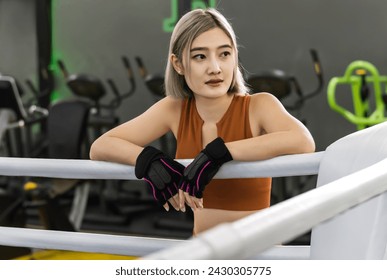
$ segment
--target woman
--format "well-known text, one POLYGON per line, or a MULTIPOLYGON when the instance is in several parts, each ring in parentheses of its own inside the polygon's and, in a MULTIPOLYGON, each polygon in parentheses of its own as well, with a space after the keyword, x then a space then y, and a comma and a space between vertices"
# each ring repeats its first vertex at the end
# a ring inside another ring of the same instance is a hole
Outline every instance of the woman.
POLYGON ((135 166, 136 176, 148 182, 155 198, 168 212, 170 203, 176 210, 185 211, 185 204, 194 209, 194 233, 199 233, 220 223, 234 221, 270 205, 271 178, 211 180, 223 163, 233 160, 244 161, 254 161, 267 159, 281 155, 313 152, 315 148, 313 138, 303 124, 289 114, 275 97, 269 93, 257 93, 249 96, 238 63, 238 53, 236 37, 230 24, 219 12, 213 9, 202 10, 198 9, 190 12, 183 16, 176 25, 171 37, 165 79, 166 97, 155 104, 139 116, 109 131, 96 140, 91 147, 90 155, 91 159, 123 163, 135 166), (176 159, 193 158, 193 162, 186 168, 157 149, 147 145, 171 130, 177 141, 176 159))

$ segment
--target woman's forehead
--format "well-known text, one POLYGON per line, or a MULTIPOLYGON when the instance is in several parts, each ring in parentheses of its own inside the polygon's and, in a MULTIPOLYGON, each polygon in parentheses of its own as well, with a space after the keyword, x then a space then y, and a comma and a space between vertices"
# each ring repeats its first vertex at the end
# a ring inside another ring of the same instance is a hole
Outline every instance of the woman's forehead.
POLYGON ((232 41, 229 37, 222 29, 217 27, 204 32, 194 39, 191 46, 191 49, 198 48, 216 48, 220 46, 223 46, 228 45, 233 46, 232 41))

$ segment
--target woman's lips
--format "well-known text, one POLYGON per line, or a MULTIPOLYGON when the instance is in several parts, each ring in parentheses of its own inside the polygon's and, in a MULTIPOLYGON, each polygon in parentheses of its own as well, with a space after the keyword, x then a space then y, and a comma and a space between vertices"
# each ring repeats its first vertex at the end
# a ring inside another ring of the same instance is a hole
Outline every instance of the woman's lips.
POLYGON ((214 79, 210 80, 204 83, 210 86, 218 86, 224 81, 221 79, 214 79))

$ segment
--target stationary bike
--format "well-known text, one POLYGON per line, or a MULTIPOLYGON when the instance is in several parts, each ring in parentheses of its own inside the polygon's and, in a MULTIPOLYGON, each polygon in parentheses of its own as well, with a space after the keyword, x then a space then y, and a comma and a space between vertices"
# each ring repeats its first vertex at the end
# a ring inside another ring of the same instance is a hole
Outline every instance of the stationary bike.
MULTIPOLYGON (((109 92, 100 78, 89 74, 84 73, 70 74, 67 69, 63 60, 58 60, 57 62, 65 80, 66 78, 66 84, 73 94, 81 100, 89 102, 91 106, 86 129, 92 132, 88 139, 89 144, 105 132, 119 124, 119 118, 116 114, 116 110, 122 103, 126 99, 134 94, 136 86, 129 60, 126 56, 122 56, 123 67, 126 71, 129 82, 129 89, 123 93, 119 91, 115 83, 112 79, 107 79, 109 92)), ((116 215, 111 213, 110 205, 114 205, 119 196, 126 196, 121 193, 121 182, 113 180, 94 181, 97 185, 90 194, 89 200, 90 202, 89 207, 93 209, 96 204, 97 214, 86 213, 85 221, 94 224, 121 225, 125 224, 127 219, 124 214, 116 215)))
MULTIPOLYGON (((312 59, 314 72, 317 79, 317 84, 314 89, 305 94, 296 77, 292 75, 287 74, 283 71, 278 69, 265 71, 252 75, 248 76, 246 80, 249 86, 252 88, 253 92, 268 92, 274 95, 284 104, 285 108, 295 114, 296 117, 299 117, 305 101, 314 97, 322 91, 324 85, 324 81, 321 63, 320 62, 317 51, 311 48, 310 53, 312 59), (293 102, 289 104, 284 100, 291 96, 295 94, 293 102)), ((306 120, 300 120, 305 123, 306 123, 306 120)))
POLYGON ((115 114, 115 110, 121 105, 122 101, 134 94, 136 87, 136 85, 128 58, 125 56, 122 57, 123 64, 126 70, 130 86, 129 90, 123 93, 120 93, 115 83, 112 79, 107 79, 107 82, 114 97, 109 102, 102 104, 101 99, 105 97, 107 93, 106 89, 101 79, 92 75, 83 73, 75 74, 69 74, 62 59, 57 61, 63 75, 66 80, 66 84, 74 94, 76 96, 90 101, 92 108, 90 112, 89 125, 93 129, 95 138, 102 134, 106 130, 111 128, 117 125, 119 121, 118 117, 115 114))

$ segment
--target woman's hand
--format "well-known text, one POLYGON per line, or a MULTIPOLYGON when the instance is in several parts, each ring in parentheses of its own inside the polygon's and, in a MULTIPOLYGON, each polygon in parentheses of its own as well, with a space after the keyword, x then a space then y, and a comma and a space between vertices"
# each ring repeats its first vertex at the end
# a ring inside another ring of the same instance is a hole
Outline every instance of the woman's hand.
POLYGON ((233 159, 222 138, 218 137, 207 145, 195 158, 184 170, 182 179, 178 187, 190 196, 198 198, 203 198, 203 192, 205 188, 215 175, 223 164, 233 159))
POLYGON ((178 211, 180 210, 184 212, 185 212, 185 208, 184 207, 180 207, 180 194, 179 192, 167 200, 169 201, 162 205, 166 211, 169 211, 169 207, 168 202, 171 204, 174 209, 178 211))
POLYGON ((180 210, 179 197, 179 191, 178 184, 182 177, 184 166, 166 155, 159 150, 151 146, 146 146, 137 158, 135 168, 135 174, 137 178, 145 180, 151 188, 154 199, 168 211, 169 207, 168 202, 178 211, 180 210))
POLYGON ((179 206, 182 211, 185 212, 185 204, 186 204, 194 211, 198 210, 203 208, 203 198, 198 198, 194 196, 192 196, 180 189, 179 192, 179 206))

